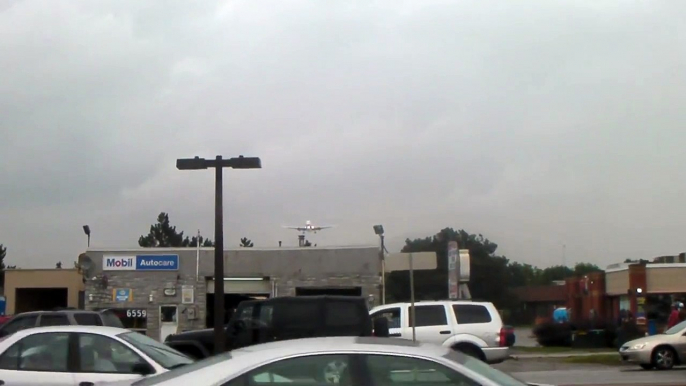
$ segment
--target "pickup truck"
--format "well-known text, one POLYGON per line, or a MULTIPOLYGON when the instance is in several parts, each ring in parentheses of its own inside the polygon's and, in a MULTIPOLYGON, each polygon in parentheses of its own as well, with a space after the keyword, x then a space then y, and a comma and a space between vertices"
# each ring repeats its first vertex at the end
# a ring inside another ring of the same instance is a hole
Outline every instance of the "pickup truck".
MULTIPOLYGON (((226 327, 226 349, 230 350, 266 342, 311 337, 342 336, 388 336, 388 325, 383 321, 373 325, 365 299, 361 297, 347 296, 305 296, 279 297, 263 300, 253 300, 241 302, 226 327)), ((204 329, 169 335, 165 340, 165 344, 196 359, 204 358, 214 354, 214 329, 204 329)))
MULTIPOLYGON (((515 337, 512 327, 504 326, 498 311, 492 303, 488 302, 456 301, 423 301, 415 303, 415 337, 418 342, 433 343, 452 348, 491 364, 502 362, 509 358, 509 349, 514 343, 515 337)), ((412 339, 411 303, 396 303, 375 307, 370 312, 372 319, 385 318, 388 322, 389 336, 404 339, 412 339)))

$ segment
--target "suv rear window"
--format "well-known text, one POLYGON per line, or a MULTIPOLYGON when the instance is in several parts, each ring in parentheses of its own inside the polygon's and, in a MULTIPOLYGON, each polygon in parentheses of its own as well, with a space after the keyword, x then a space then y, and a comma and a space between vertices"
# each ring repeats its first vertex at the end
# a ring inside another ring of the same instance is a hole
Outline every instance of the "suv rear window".
POLYGON ((493 320, 487 308, 481 305, 467 304, 454 304, 453 308, 456 318, 458 324, 472 324, 489 323, 493 320))
POLYGON ((102 326, 103 324, 101 319, 99 315, 94 313, 76 313, 72 315, 78 325, 91 326, 102 326))
POLYGON ((103 310, 105 311, 100 311, 100 314, 102 318, 104 325, 105 326, 123 328, 125 328, 122 323, 121 321, 113 312, 108 310, 103 310))

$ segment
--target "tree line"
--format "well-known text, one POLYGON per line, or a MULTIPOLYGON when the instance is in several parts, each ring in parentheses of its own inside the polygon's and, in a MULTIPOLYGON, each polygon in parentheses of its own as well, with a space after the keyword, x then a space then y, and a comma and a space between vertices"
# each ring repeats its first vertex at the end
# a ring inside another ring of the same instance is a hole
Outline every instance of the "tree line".
MULTIPOLYGON (((147 235, 141 235, 138 241, 139 247, 150 248, 168 248, 191 247, 196 247, 199 245, 202 247, 213 247, 214 243, 211 239, 205 238, 201 235, 193 236, 184 236, 184 232, 177 230, 176 226, 172 226, 170 220, 168 213, 162 212, 158 215, 156 223, 152 224, 147 235)), ((246 237, 240 238, 240 247, 253 247, 254 245, 252 241, 246 237)))
MULTIPOLYGON (((469 288, 474 299, 494 302, 499 308, 510 308, 519 301, 510 289, 515 287, 537 285, 548 285, 554 281, 601 270, 598 266, 588 263, 578 263, 572 268, 558 265, 542 269, 529 264, 516 262, 496 253, 498 245, 480 234, 471 234, 464 230, 455 230, 451 228, 445 228, 433 236, 406 240, 401 252, 435 252, 437 256, 437 269, 414 271, 415 295, 416 300, 446 299, 448 295, 448 275, 447 250, 449 241, 456 241, 461 249, 469 249, 471 259, 469 288)), ((387 301, 407 301, 410 297, 409 277, 406 272, 398 271, 389 273, 386 280, 387 301)))

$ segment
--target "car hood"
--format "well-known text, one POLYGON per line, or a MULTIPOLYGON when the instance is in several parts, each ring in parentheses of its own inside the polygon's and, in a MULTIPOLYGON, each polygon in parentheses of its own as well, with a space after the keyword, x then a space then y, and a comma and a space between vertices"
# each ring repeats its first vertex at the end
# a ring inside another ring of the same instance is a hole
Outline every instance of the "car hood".
POLYGON ((659 334, 640 338, 629 341, 623 344, 623 346, 631 346, 639 344, 670 341, 672 339, 673 335, 659 334))

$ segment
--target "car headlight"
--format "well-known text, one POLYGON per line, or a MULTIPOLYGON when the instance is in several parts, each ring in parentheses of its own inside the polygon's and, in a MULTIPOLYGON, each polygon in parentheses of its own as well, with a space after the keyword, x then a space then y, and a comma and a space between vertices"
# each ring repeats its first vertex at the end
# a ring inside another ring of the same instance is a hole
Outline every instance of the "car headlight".
POLYGON ((646 345, 646 343, 638 343, 640 344, 636 344, 632 346, 631 345, 631 350, 639 350, 643 349, 646 345))

